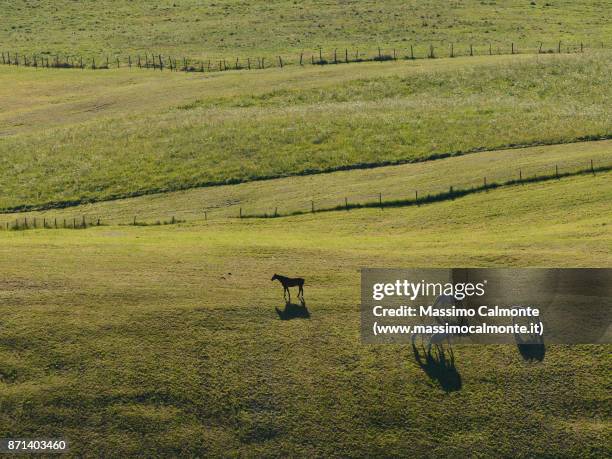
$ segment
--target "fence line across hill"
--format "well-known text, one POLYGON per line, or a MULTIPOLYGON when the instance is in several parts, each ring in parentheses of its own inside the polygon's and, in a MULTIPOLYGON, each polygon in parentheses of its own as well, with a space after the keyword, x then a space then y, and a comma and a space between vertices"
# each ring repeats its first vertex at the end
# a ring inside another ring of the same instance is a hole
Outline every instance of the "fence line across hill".
POLYGON ((504 46, 490 43, 483 45, 447 43, 441 44, 412 44, 399 47, 376 47, 375 51, 344 48, 336 48, 324 52, 323 47, 311 52, 303 51, 290 57, 278 55, 273 57, 267 56, 250 57, 198 59, 183 57, 179 59, 175 57, 154 52, 146 52, 142 54, 99 58, 70 54, 28 54, 1 50, 1 63, 5 65, 23 66, 38 68, 103 70, 123 67, 144 69, 207 73, 234 70, 250 70, 272 68, 283 68, 289 65, 327 65, 349 63, 426 59, 446 57, 452 58, 461 56, 570 53, 581 53, 588 49, 604 48, 603 42, 599 45, 587 45, 583 43, 570 43, 560 41, 544 46, 544 42, 538 42, 535 47, 523 47, 513 41, 504 46))
POLYGON ((387 208, 420 205, 455 199, 475 193, 486 192, 493 189, 562 179, 562 178, 588 174, 594 176, 598 173, 612 171, 612 164, 596 165, 592 159, 586 164, 570 170, 570 166, 576 166, 576 161, 570 164, 560 163, 548 166, 548 172, 544 171, 537 173, 525 168, 518 168, 515 174, 504 177, 497 176, 493 179, 484 175, 468 184, 459 185, 449 185, 443 188, 431 189, 413 189, 409 195, 405 192, 389 196, 379 192, 360 197, 346 196, 340 200, 337 196, 334 202, 321 203, 321 201, 311 200, 298 209, 285 209, 276 206, 264 211, 248 213, 246 208, 240 207, 237 218, 276 218, 335 211, 348 211, 353 209, 370 208, 387 208))
MULTIPOLYGON (((335 211, 346 211, 363 208, 387 208, 411 206, 417 206, 454 199, 499 188, 556 180, 568 177, 588 174, 594 176, 598 173, 612 171, 612 163, 602 165, 590 160, 588 164, 582 164, 576 168, 578 163, 575 161, 550 165, 545 170, 540 167, 534 174, 534 169, 518 168, 513 175, 500 176, 495 174, 481 177, 470 183, 464 183, 458 186, 449 184, 447 187, 434 189, 429 188, 413 189, 407 194, 405 189, 397 194, 372 193, 360 196, 348 195, 341 199, 329 196, 327 200, 313 199, 303 203, 302 207, 284 208, 275 205, 265 211, 248 213, 245 207, 239 206, 235 215, 224 216, 228 218, 250 219, 255 218, 276 218, 335 211)), ((186 222, 187 218, 178 218, 174 215, 166 220, 157 219, 148 221, 136 215, 127 221, 116 223, 114 219, 105 221, 99 216, 94 217, 82 215, 69 217, 59 217, 27 217, 12 219, 0 225, 0 230, 61 229, 84 229, 112 224, 126 226, 145 226, 172 225, 186 222)), ((207 221, 215 214, 208 209, 194 214, 194 220, 207 221)))

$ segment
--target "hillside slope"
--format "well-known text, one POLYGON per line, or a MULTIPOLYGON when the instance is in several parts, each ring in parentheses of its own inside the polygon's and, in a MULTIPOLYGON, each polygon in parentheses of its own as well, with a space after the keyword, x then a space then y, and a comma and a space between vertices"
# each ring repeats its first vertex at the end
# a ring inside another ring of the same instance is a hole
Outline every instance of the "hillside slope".
POLYGON ((377 46, 394 47, 405 50, 409 44, 446 46, 454 41, 458 51, 465 52, 470 42, 482 51, 491 44, 509 49, 511 41, 523 48, 536 48, 541 40, 549 48, 555 49, 559 40, 574 45, 584 42, 591 46, 610 45, 612 35, 611 2, 593 0, 574 2, 570 0, 539 1, 517 0, 482 1, 390 0, 385 1, 289 0, 243 2, 236 0, 166 0, 155 2, 136 0, 125 2, 102 0, 79 2, 67 0, 14 0, 3 5, 3 25, 0 29, 0 42, 15 52, 82 55, 98 57, 153 52, 178 57, 204 58, 270 55, 299 52, 304 49, 314 52, 320 45, 328 54, 335 48, 374 52, 377 46))
POLYGON ((488 192, 434 205, 384 211, 371 209, 269 220, 223 220, 167 227, 99 227, 82 231, 62 230, 0 232, 0 297, 3 307, 0 359, 0 432, 8 437, 65 435, 75 456, 96 450, 99 455, 296 456, 400 456, 409 450, 413 456, 455 455, 571 457, 607 455, 610 418, 607 389, 611 369, 609 346, 547 346, 544 362, 525 362, 514 346, 456 346, 454 371, 430 374, 418 366, 409 346, 361 346, 359 339, 359 268, 365 266, 611 266, 609 204, 612 197, 612 173, 488 192), (305 276, 308 319, 280 320, 275 308, 283 309, 282 289, 269 281, 273 272, 305 276))
POLYGON ((611 64, 608 53, 587 53, 578 55, 443 59, 412 62, 352 64, 325 68, 293 68, 248 72, 227 72, 214 76, 172 75, 125 69, 104 72, 0 68, 0 79, 7 84, 0 92, 10 108, 1 118, 5 136, 0 138, 1 208, 66 201, 84 201, 297 174, 327 171, 342 168, 421 160, 472 151, 521 144, 555 143, 610 136, 612 123, 611 64), (30 94, 25 105, 10 90, 30 94), (108 78, 100 90, 95 87, 100 78, 108 78))

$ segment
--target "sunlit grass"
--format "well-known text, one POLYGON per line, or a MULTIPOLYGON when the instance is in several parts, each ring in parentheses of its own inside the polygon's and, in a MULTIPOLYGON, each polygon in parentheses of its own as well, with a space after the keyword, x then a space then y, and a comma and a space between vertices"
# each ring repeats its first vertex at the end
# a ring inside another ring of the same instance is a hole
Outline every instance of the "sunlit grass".
POLYGON ((48 56, 58 53, 97 59, 99 63, 110 57, 151 53, 162 54, 180 60, 184 57, 209 59, 226 58, 266 56, 271 60, 280 54, 296 59, 299 52, 306 50, 308 60, 322 46, 325 59, 331 59, 334 48, 342 55, 347 47, 352 54, 357 52, 375 54, 379 45, 390 53, 392 47, 405 54, 411 44, 416 45, 418 54, 424 54, 431 43, 441 52, 448 52, 452 42, 456 54, 466 54, 471 43, 477 53, 488 53, 489 45, 509 50, 512 42, 520 49, 536 49, 542 41, 544 50, 556 49, 560 40, 564 47, 582 42, 589 46, 610 45, 611 36, 609 5, 593 0, 575 2, 564 0, 530 2, 513 0, 444 2, 432 0, 390 0, 383 2, 368 0, 356 2, 306 0, 298 2, 292 0, 240 2, 233 0, 206 2, 191 0, 152 2, 141 0, 122 2, 107 0, 88 2, 87 8, 70 0, 44 0, 33 3, 17 0, 5 4, 0 40, 11 52, 43 53, 48 56))
POLYGON ((0 296, 3 306, 0 358, 0 429, 5 436, 62 436, 70 440, 73 455, 86 455, 95 449, 101 455, 291 456, 334 455, 341 449, 346 456, 404 454, 408 449, 416 456, 452 451, 460 455, 562 455, 606 454, 607 401, 608 346, 548 346, 543 363, 524 362, 514 346, 456 346, 455 357, 462 389, 448 394, 416 365, 407 346, 363 346, 359 340, 359 267, 415 266, 610 266, 612 237, 609 219, 612 180, 610 173, 491 192, 427 206, 388 210, 366 209, 261 221, 231 219, 166 226, 108 226, 83 230, 0 232, 0 296), (283 308, 282 290, 269 279, 273 272, 306 277, 305 296, 311 319, 281 321, 274 308, 283 308))
MULTIPOLYGON (((469 58, 448 67, 423 64, 413 69, 411 63, 391 64, 364 64, 363 72, 353 76, 351 66, 333 70, 318 86, 315 79, 306 78, 302 87, 299 68, 285 74, 282 89, 275 87, 279 78, 277 71, 263 71, 254 95, 233 88, 234 76, 229 77, 225 91, 212 90, 225 83, 222 76, 214 79, 185 77, 186 87, 179 85, 180 98, 185 101, 191 93, 191 104, 167 102, 152 113, 146 113, 146 85, 134 89, 139 94, 131 103, 101 116, 87 116, 79 123, 67 115, 67 127, 6 136, 0 144, 3 193, 0 206, 9 207, 63 201, 83 201, 282 176, 326 171, 340 168, 411 161, 520 144, 557 143, 611 135, 610 62, 604 54, 508 59, 472 65, 469 58), (268 86, 262 83, 269 75, 271 79, 268 86), (338 72, 350 74, 339 79, 338 72)), ((158 95, 163 76, 148 82, 158 95)), ((76 81, 83 72, 68 71, 76 81)), ((96 99, 90 98, 86 106, 96 106, 96 99)), ((114 98, 125 100, 120 91, 114 98)), ((58 117, 66 111, 59 107, 58 117)))

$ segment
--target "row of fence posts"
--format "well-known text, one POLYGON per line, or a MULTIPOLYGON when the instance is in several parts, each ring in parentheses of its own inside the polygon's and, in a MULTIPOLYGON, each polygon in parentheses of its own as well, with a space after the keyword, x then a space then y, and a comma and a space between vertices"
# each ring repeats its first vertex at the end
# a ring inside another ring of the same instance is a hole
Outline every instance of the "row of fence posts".
POLYGON ((80 218, 76 218, 68 219, 64 218, 58 221, 58 218, 48 219, 45 217, 41 218, 31 217, 28 221, 28 217, 24 217, 22 221, 17 219, 13 222, 5 222, 5 230, 14 229, 57 229, 61 228, 70 229, 84 229, 93 226, 101 226, 102 224, 100 218, 97 219, 88 223, 84 215, 80 218), (42 227, 40 224, 42 219, 42 227))
MULTIPOLYGON (((63 218, 58 226, 58 218, 52 220, 45 217, 42 218, 42 226, 39 226, 40 218, 32 217, 29 221, 26 216, 21 223, 17 218, 14 223, 6 222, 5 225, 7 230, 12 229, 56 229, 60 228, 75 229, 83 229, 92 226, 101 226, 102 224, 100 217, 88 223, 84 215, 80 218, 72 218, 72 226, 69 219, 63 218)), ((487 176, 484 175, 482 185, 480 188, 486 192, 498 184, 487 182, 487 176)), ((151 223, 139 222, 135 215, 130 225, 137 226, 148 226, 152 225, 151 223)), ((422 195, 419 200, 419 192, 415 189, 414 196, 414 203, 418 206, 425 199, 422 195)), ((337 207, 339 209, 343 208, 348 211, 351 207, 348 197, 345 197, 343 204, 337 207)), ((591 158, 589 169, 585 169, 578 172, 584 172, 588 171, 595 175, 594 161, 591 158)), ((518 183, 524 184, 524 180, 522 168, 518 168, 518 183)), ((559 166, 555 163, 554 170, 554 178, 559 179, 561 175, 559 171, 559 166)), ((384 208, 383 194, 378 192, 378 202, 381 209, 384 208)), ((315 200, 310 200, 310 213, 318 212, 315 206, 315 200)), ((451 185, 447 194, 454 200, 454 194, 457 190, 451 185)), ((171 220, 162 224, 175 224, 181 222, 173 215, 171 220)), ((239 207, 238 217, 241 219, 247 215, 243 213, 243 208, 239 207)), ((275 207, 273 217, 279 217, 278 207, 275 207)), ((208 221, 208 211, 204 211, 204 220, 208 221)), ((158 220, 154 225, 160 225, 163 223, 158 220)), ((430 198, 431 194, 426 196, 430 198)), ((438 194, 446 194, 442 192, 438 194)))
MULTIPOLYGON (((481 188, 480 189, 486 192, 491 188, 498 186, 500 185, 496 183, 487 182, 487 177, 484 175, 481 188)), ((413 202, 418 206, 424 200, 431 198, 431 194, 427 194, 427 199, 422 196, 420 201, 419 199, 419 191, 415 189, 413 202)), ((333 208, 339 210, 343 208, 348 211, 351 207, 348 197, 345 197, 343 204, 333 208)), ((447 194, 452 199, 454 199, 454 194, 459 191, 450 185, 448 193, 440 192, 439 195, 447 194)), ((578 172, 589 172, 595 175, 594 161, 591 159, 589 168, 578 172)), ((524 184, 522 168, 518 168, 518 178, 517 183, 524 184)), ((561 177, 558 164, 555 164, 553 177, 557 179, 561 177)), ((379 206, 382 210, 384 208, 383 197, 382 193, 378 193, 378 200, 379 206)), ((314 213, 318 210, 315 207, 315 200, 310 200, 310 213, 314 213)), ((240 206, 238 217, 242 219, 248 215, 243 213, 243 208, 240 206)), ((275 207, 273 213, 269 216, 278 217, 278 207, 275 207)), ((534 177, 538 177, 536 174, 534 177)), ((541 177, 547 177, 546 175, 541 177)), ((507 180, 511 181, 512 179, 507 180)))
MULTIPOLYGON (((273 67, 282 68, 287 65, 287 60, 281 56, 277 56, 278 66, 273 63, 266 68, 266 57, 250 58, 236 59, 233 65, 225 59, 211 60, 193 60, 183 57, 181 66, 179 61, 175 58, 158 54, 151 54, 145 53, 143 57, 138 54, 134 60, 130 54, 125 62, 130 69, 134 66, 147 69, 194 72, 240 70, 263 69, 273 67)), ((1 55, 2 63, 8 65, 49 68, 110 69, 113 62, 118 69, 122 64, 121 57, 116 57, 112 60, 108 57, 103 61, 96 62, 96 58, 91 58, 89 67, 82 56, 76 57, 66 56, 61 60, 59 54, 53 57, 21 54, 2 51, 1 55)), ((399 58, 397 49, 392 49, 390 54, 385 54, 380 46, 375 56, 360 55, 358 48, 354 54, 349 52, 349 48, 344 48, 344 53, 333 50, 333 59, 324 58, 322 48, 318 48, 318 60, 314 59, 315 54, 310 54, 310 64, 319 65, 405 59, 416 60, 415 45, 410 45, 410 48, 402 49, 408 53, 399 58)), ((430 44, 427 49, 425 56, 431 59, 441 56, 434 45, 430 44)), ((504 54, 498 45, 495 53, 491 42, 488 47, 488 55, 504 54)), ((553 49, 543 50, 544 43, 539 41, 538 54, 555 52, 553 49)), ((509 48, 510 54, 519 54, 519 49, 513 41, 509 48)), ((455 44, 451 42, 448 57, 458 57, 455 51, 455 44)), ((466 56, 475 56, 475 50, 474 45, 470 44, 466 56)), ((305 65, 304 52, 300 52, 299 57, 299 66, 305 65)), ((562 41, 558 41, 556 52, 562 54, 562 41)), ((584 52, 585 45, 580 42, 579 51, 584 52)), ((568 44, 566 50, 569 54, 572 49, 568 44)), ((578 51, 578 45, 574 45, 573 51, 578 51)))
MULTIPOLYGON (((88 222, 85 216, 81 216, 80 218, 74 217, 70 219, 62 218, 63 219, 53 218, 53 219, 45 217, 39 218, 33 217, 13 220, 5 222, 4 227, 6 230, 35 229, 83 229, 94 226, 102 226, 103 224, 100 218, 97 218, 88 222)), ((153 224, 138 221, 135 215, 130 225, 137 226, 148 226, 153 224)), ((173 215, 169 221, 164 221, 163 224, 175 224, 181 222, 173 215)), ((160 225, 163 223, 158 220, 154 225, 160 225)), ((207 213, 205 210, 205 220, 207 220, 207 213)))

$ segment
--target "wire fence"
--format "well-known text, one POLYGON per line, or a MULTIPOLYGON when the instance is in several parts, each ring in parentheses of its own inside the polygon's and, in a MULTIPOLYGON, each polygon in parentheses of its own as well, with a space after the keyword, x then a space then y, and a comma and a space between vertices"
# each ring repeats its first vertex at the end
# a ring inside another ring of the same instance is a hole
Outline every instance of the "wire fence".
POLYGON ((531 183, 543 182, 581 175, 595 176, 599 173, 612 171, 612 163, 597 163, 592 160, 588 162, 573 160, 546 165, 540 164, 509 171, 496 170, 479 177, 475 176, 452 183, 442 184, 443 179, 438 183, 413 189, 399 186, 385 188, 385 192, 376 192, 373 184, 367 192, 347 192, 343 197, 337 192, 333 194, 319 194, 310 199, 303 199, 303 193, 299 196, 291 196, 291 192, 283 194, 283 201, 245 207, 238 201, 224 210, 207 208, 192 209, 176 209, 173 215, 165 219, 147 217, 144 208, 141 216, 135 215, 123 220, 108 215, 104 216, 79 215, 54 217, 48 216, 43 217, 27 216, 6 221, 0 226, 1 230, 58 229, 85 229, 93 227, 109 225, 151 226, 172 225, 186 222, 228 218, 275 218, 334 211, 347 211, 360 208, 387 208, 420 205, 455 199, 475 193, 487 192, 502 187, 517 187, 531 183))
POLYGON ((330 195, 316 195, 309 199, 288 199, 277 205, 264 205, 244 206, 236 211, 236 216, 244 218, 262 218, 279 217, 335 210, 343 210, 364 207, 389 207, 410 205, 452 199, 476 192, 486 191, 504 186, 517 185, 550 180, 588 173, 593 174, 610 170, 612 164, 590 161, 571 160, 550 164, 536 164, 510 170, 501 168, 488 170, 485 175, 464 176, 453 180, 444 174, 428 184, 421 183, 416 186, 386 186, 384 190, 377 190, 374 185, 369 186, 366 192, 361 185, 349 190, 343 196, 340 191, 330 195))
POLYGON ((581 53, 588 49, 605 48, 604 43, 592 44, 556 41, 548 43, 540 42, 534 45, 524 46, 511 42, 506 45, 492 44, 414 44, 395 48, 391 47, 380 47, 365 50, 356 48, 328 49, 319 48, 313 51, 289 55, 199 59, 184 57, 179 58, 150 51, 140 54, 124 56, 85 57, 68 53, 51 55, 39 53, 29 54, 6 51, 1 51, 1 62, 5 65, 9 65, 51 69, 78 69, 103 70, 123 67, 167 71, 197 72, 206 73, 234 70, 251 70, 273 68, 283 68, 287 66, 324 65, 332 65, 365 62, 377 62, 404 60, 431 59, 446 57, 451 58, 463 56, 570 53, 581 53))

